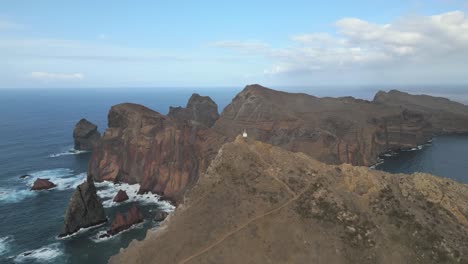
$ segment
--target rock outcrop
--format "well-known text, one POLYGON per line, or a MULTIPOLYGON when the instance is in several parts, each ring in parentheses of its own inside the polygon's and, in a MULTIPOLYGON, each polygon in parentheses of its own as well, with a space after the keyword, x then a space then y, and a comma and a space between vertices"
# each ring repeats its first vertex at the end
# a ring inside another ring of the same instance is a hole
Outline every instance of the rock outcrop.
POLYGON ((50 189, 56 187, 56 185, 52 182, 48 180, 50 179, 45 179, 37 178, 34 182, 32 187, 31 190, 36 190, 34 191, 50 189))
POLYGON ((119 203, 123 202, 129 199, 128 195, 127 194, 124 190, 119 190, 115 197, 114 197, 113 201, 119 203))
POLYGON ((60 235, 61 237, 69 235, 74 233, 81 229, 101 224, 107 221, 104 209, 96 191, 92 176, 88 175, 87 180, 78 186, 72 195, 65 213, 64 222, 64 227, 62 232, 60 235))
POLYGON ((326 165, 302 153, 295 153, 261 142, 238 138, 235 142, 224 144, 207 171, 186 195, 184 204, 176 209, 169 221, 165 221, 159 229, 148 233, 144 241, 133 241, 129 247, 110 259, 110 263, 464 263, 468 261, 468 186, 451 180, 420 173, 409 175, 387 173, 349 165, 326 165))
POLYGON ((151 192, 158 194, 176 203, 180 199, 187 188, 195 183, 201 170, 205 169, 211 159, 206 156, 215 154, 218 147, 205 146, 205 142, 216 141, 222 137, 212 136, 207 127, 213 122, 212 118, 217 118, 217 107, 211 99, 193 94, 186 108, 179 111, 190 113, 189 115, 175 113, 173 108, 171 116, 166 116, 140 105, 127 103, 114 106, 110 109, 108 116, 108 128, 99 141, 99 147, 94 150, 89 165, 88 172, 93 175, 96 181, 106 181, 136 183, 140 183, 140 193, 151 192))
POLYGON ((97 126, 85 119, 81 119, 75 126, 73 133, 74 143, 74 150, 92 150, 96 145, 100 138, 100 134, 97 130, 97 126))
POLYGON ((204 172, 222 145, 232 140, 245 129, 252 138, 296 152, 302 152, 320 161, 330 164, 340 164, 345 163, 368 166, 375 164, 382 153, 407 148, 413 148, 430 140, 434 134, 468 132, 468 107, 445 99, 427 96, 416 96, 394 91, 388 93, 379 92, 373 101, 357 99, 351 97, 331 98, 319 98, 310 95, 277 91, 257 85, 249 85, 233 99, 220 116, 217 113, 217 106, 210 98, 194 94, 185 107, 171 108, 166 116, 140 105, 126 103, 114 106, 110 109, 108 117, 108 128, 102 137, 90 160, 88 172, 93 175, 97 181, 108 181, 134 183, 141 183, 140 193, 149 192, 156 193, 173 202, 179 202, 187 190, 196 183, 199 175, 204 172))
POLYGON ((120 212, 117 213, 112 223, 110 228, 107 232, 108 235, 114 235, 127 229, 134 225, 143 221, 143 216, 139 209, 136 205, 133 205, 126 214, 124 214, 120 212))
POLYGON ((170 107, 169 111, 168 116, 176 120, 184 122, 185 121, 190 121, 195 125, 202 125, 206 127, 211 127, 216 121, 219 117, 217 104, 210 97, 206 96, 201 96, 195 93, 190 98, 187 104, 186 108, 178 107, 170 107))
POLYGON ((250 85, 235 97, 231 104, 227 106, 213 128, 216 132, 228 136, 231 140, 245 128, 249 134, 253 138, 297 152, 303 152, 321 161, 332 164, 349 163, 355 165, 364 165, 368 166, 375 163, 379 155, 387 151, 415 147, 426 142, 432 138, 433 134, 444 132, 468 132, 468 107, 448 100, 427 96, 415 96, 399 92, 378 93, 375 100, 371 102, 350 97, 332 98, 318 98, 310 95, 281 92, 273 90, 257 85, 250 85))

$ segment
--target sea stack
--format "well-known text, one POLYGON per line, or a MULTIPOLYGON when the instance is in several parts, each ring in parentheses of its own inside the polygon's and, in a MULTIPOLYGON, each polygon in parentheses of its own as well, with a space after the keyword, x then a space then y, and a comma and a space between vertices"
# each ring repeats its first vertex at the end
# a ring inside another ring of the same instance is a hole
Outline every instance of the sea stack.
POLYGON ((100 137, 100 133, 97 130, 97 126, 85 119, 81 119, 75 126, 73 133, 74 142, 74 146, 75 150, 92 150, 97 143, 100 137))
POLYGON ((98 225, 107 221, 106 215, 100 199, 97 195, 95 186, 93 181, 92 176, 88 175, 87 181, 79 185, 71 197, 64 218, 64 227, 60 236, 64 236, 72 234, 78 231, 79 229, 98 225))

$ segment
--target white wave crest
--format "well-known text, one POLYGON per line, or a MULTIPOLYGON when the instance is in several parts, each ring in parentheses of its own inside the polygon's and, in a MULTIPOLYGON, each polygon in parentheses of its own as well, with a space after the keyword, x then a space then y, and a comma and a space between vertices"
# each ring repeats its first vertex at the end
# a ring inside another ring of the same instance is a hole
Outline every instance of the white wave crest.
POLYGON ((7 203, 13 203, 21 201, 29 197, 37 195, 37 192, 30 190, 34 182, 37 178, 41 178, 48 179, 52 182, 58 186, 50 190, 62 190, 73 189, 85 180, 86 176, 86 173, 75 174, 73 170, 64 168, 59 168, 57 169, 45 170, 28 173, 31 177, 24 179, 26 186, 20 186, 7 188, 3 187, 0 187, 0 202, 7 203))
POLYGON ((64 190, 69 189, 73 189, 85 180, 86 176, 86 173, 81 173, 76 175, 73 170, 64 168, 57 168, 59 169, 46 170, 29 173, 33 177, 28 178, 27 183, 28 181, 28 186, 32 187, 34 181, 38 178, 43 178, 48 179, 52 182, 58 186, 53 189, 64 190))
POLYGON ((37 194, 33 192, 28 189, 16 190, 18 189, 12 189, 0 188, 0 202, 7 203, 12 203, 20 201, 28 197, 30 197, 35 195, 37 194))
POLYGON ((55 263, 54 259, 63 254, 63 253, 59 246, 59 243, 55 243, 41 248, 29 251, 24 252, 18 255, 14 260, 15 263, 22 263, 34 261, 36 262, 55 263))
POLYGON ((63 156, 72 155, 77 155, 85 153, 89 153, 91 151, 84 150, 80 150, 70 149, 67 151, 54 154, 50 154, 48 157, 50 158, 54 158, 63 156))
POLYGON ((14 239, 10 236, 5 236, 7 237, 1 237, 0 240, 0 256, 1 256, 8 252, 9 248, 9 243, 14 239))
POLYGON ((123 233, 130 231, 130 230, 139 229, 143 228, 146 221, 144 221, 137 224, 135 224, 128 228, 114 235, 110 236, 100 237, 107 234, 107 230, 102 230, 98 232, 98 233, 90 238, 93 242, 97 243, 107 241, 116 237, 117 237, 123 233))
POLYGON ((95 183, 98 188, 97 193, 103 202, 103 206, 106 208, 117 206, 122 203, 117 203, 113 202, 113 199, 119 190, 123 190, 128 194, 129 199, 123 203, 133 202, 137 202, 141 204, 157 204, 159 208, 165 211, 169 212, 173 211, 175 207, 166 201, 160 201, 160 196, 151 193, 141 194, 137 194, 140 187, 140 184, 125 184, 127 183, 114 184, 111 182, 103 182, 99 183, 95 183))

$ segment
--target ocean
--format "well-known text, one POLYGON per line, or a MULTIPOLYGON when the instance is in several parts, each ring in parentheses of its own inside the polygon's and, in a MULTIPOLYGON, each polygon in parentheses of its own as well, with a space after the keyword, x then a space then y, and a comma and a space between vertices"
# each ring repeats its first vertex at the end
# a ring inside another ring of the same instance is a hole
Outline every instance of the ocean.
MULTIPOLYGON (((158 223, 151 220, 153 215, 160 210, 169 211, 174 209, 169 203, 159 201, 157 196, 151 195, 139 196, 135 194, 138 189, 138 185, 126 185, 98 184, 98 195, 102 198, 108 218, 112 219, 116 212, 125 210, 135 203, 139 205, 147 220, 131 229, 109 239, 98 239, 98 234, 108 229, 108 224, 89 230, 85 230, 73 236, 62 239, 56 238, 63 226, 63 217, 69 199, 76 186, 84 180, 90 153, 85 152, 73 153, 69 151, 73 146, 72 134, 75 123, 84 117, 97 125, 100 132, 104 131, 107 126, 107 114, 110 106, 124 102, 139 103, 164 114, 168 112, 169 106, 185 106, 190 95, 194 92, 204 95, 208 95, 218 104, 220 112, 242 88, 213 88, 105 89, 0 89, 0 263, 105 263, 110 256, 116 254, 120 248, 125 247, 134 239, 140 240, 144 238, 147 230, 151 228, 158 228, 158 223), (58 185, 53 190, 34 192, 29 190, 36 177, 47 178, 58 185), (119 189, 126 189, 131 199, 127 202, 117 205, 110 201, 119 189), (32 176, 21 180, 23 174, 28 174, 32 176)), ((403 152, 398 155, 385 158, 385 162, 376 168, 395 173, 422 171, 468 183, 468 161, 468 136, 442 136, 434 139, 433 143, 413 152, 403 152)), ((370 100, 377 89, 348 91, 337 90, 291 89, 321 96, 336 96, 351 95, 370 100)))

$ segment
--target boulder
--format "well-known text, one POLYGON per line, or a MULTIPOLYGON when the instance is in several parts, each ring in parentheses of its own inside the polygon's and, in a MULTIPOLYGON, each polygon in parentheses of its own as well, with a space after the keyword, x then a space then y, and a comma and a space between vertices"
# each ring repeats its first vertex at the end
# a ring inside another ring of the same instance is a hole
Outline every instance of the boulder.
POLYGON ((65 213, 63 230, 60 236, 65 236, 76 232, 81 228, 85 228, 101 224, 107 221, 104 209, 99 197, 97 196, 96 189, 91 177, 88 176, 88 180, 78 186, 72 195, 65 213))
POLYGON ((164 220, 169 214, 167 212, 161 211, 159 212, 157 212, 154 218, 154 221, 160 222, 164 220))
POLYGON ((100 137, 100 133, 97 130, 97 126, 85 119, 81 119, 75 126, 73 133, 74 142, 74 146, 75 150, 92 150, 96 145, 100 137))
POLYGON ((129 198, 127 194, 124 190, 119 190, 115 197, 114 197, 113 201, 118 203, 128 200, 129 198))
POLYGON ((139 223, 143 221, 143 216, 140 211, 138 207, 134 204, 126 214, 124 214, 120 212, 117 213, 112 223, 110 228, 107 232, 108 235, 114 235, 125 230, 129 228, 133 225, 139 223))
POLYGON ((45 179, 37 178, 33 184, 31 190, 35 190, 35 191, 39 190, 43 190, 50 189, 56 187, 56 185, 52 182, 48 180, 50 179, 45 179))

